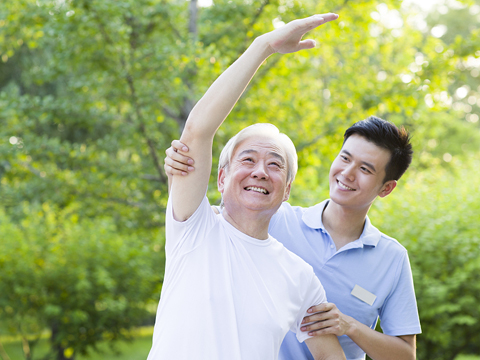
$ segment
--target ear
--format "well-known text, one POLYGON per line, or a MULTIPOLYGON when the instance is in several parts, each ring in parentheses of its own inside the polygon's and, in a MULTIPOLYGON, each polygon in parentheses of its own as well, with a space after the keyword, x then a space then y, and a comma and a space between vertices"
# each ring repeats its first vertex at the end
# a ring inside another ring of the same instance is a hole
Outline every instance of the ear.
POLYGON ((395 188, 397 184, 397 181, 395 180, 389 180, 391 181, 387 181, 383 186, 378 196, 382 197, 381 198, 385 197, 391 193, 395 188))
POLYGON ((218 171, 217 185, 217 189, 218 187, 219 192, 223 194, 225 184, 225 180, 226 172, 224 168, 223 168, 218 171))
POLYGON ((291 189, 291 183, 289 183, 286 188, 285 191, 285 192, 284 196, 283 201, 287 201, 289 198, 290 193, 291 189))

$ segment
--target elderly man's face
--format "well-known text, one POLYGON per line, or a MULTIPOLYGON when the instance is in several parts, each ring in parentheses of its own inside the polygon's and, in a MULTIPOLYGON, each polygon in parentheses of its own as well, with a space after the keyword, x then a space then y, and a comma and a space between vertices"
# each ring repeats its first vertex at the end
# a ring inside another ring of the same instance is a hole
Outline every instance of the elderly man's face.
POLYGON ((227 169, 222 169, 219 174, 218 183, 219 190, 223 195, 223 201, 228 212, 240 206, 244 209, 255 211, 265 211, 275 213, 283 201, 287 200, 290 192, 290 184, 286 185, 287 173, 287 159, 285 151, 276 139, 263 136, 251 136, 237 146, 227 169))

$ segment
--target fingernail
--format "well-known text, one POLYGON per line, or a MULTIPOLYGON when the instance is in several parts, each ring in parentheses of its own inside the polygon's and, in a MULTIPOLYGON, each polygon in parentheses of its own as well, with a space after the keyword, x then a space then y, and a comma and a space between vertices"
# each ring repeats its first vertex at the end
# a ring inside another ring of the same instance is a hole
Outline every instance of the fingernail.
POLYGON ((182 151, 187 152, 188 150, 188 148, 187 147, 183 147, 182 150, 182 151))
POLYGON ((312 309, 308 309, 307 311, 308 313, 312 313, 314 311, 312 309))
POLYGON ((187 174, 189 173, 185 172, 180 173, 183 175, 181 176, 184 176, 189 175, 187 174))
POLYGON ((188 164, 193 164, 194 163, 192 159, 188 159, 187 163, 188 161, 188 164))
POLYGON ((194 167, 188 167, 188 171, 194 171, 194 167))
POLYGON ((306 327, 301 327, 301 331, 306 331, 306 327))

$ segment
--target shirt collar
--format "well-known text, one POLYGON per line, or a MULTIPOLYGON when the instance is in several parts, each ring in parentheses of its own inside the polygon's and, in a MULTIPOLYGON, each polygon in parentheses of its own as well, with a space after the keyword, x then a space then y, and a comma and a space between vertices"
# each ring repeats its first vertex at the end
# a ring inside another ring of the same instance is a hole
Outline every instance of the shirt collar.
MULTIPOLYGON (((306 209, 302 217, 303 222, 309 227, 313 229, 320 229, 324 232, 327 233, 322 221, 322 214, 325 208, 330 200, 328 199, 320 203, 306 209)), ((378 243, 381 237, 381 232, 371 224, 371 223, 367 215, 363 231, 359 239, 364 245, 371 246, 375 247, 378 243)))

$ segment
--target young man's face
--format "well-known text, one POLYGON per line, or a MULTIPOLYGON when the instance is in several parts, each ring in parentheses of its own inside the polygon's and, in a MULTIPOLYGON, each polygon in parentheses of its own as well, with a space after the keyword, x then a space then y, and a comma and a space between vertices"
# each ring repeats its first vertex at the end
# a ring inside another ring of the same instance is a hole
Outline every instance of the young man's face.
POLYGON ((290 185, 286 185, 287 173, 287 163, 285 151, 276 140, 268 137, 253 136, 248 138, 238 145, 233 155, 227 170, 223 169, 219 172, 218 185, 219 190, 223 195, 223 200, 227 210, 239 206, 245 209, 260 211, 271 211, 273 215, 283 201, 287 200, 290 192, 290 185))
POLYGON ((377 196, 383 197, 389 194, 396 186, 396 181, 393 180, 383 183, 386 173, 385 169, 391 157, 390 152, 386 149, 377 146, 360 135, 354 134, 346 140, 339 154, 332 164, 329 175, 330 193, 330 197, 335 203, 348 208, 359 210, 368 210, 371 205, 377 196))

